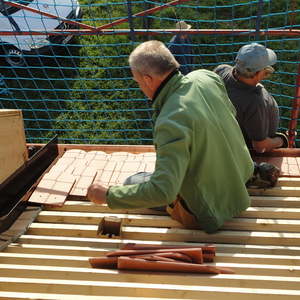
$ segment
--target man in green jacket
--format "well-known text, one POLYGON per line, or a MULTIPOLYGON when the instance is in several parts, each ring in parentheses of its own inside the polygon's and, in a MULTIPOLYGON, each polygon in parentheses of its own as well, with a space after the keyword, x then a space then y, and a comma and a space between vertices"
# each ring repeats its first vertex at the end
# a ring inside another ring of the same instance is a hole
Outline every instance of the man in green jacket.
POLYGON ((178 70, 179 64, 164 44, 158 41, 149 41, 141 44, 132 52, 129 58, 129 62, 134 79, 144 93, 152 102, 155 113, 153 117, 155 123, 153 135, 157 158, 154 172, 149 181, 143 183, 121 186, 112 186, 108 188, 98 184, 93 184, 89 187, 87 195, 88 199, 99 204, 107 203, 111 209, 127 208, 125 209, 148 208, 166 205, 170 216, 189 228, 200 228, 209 233, 218 230, 226 220, 238 215, 249 206, 250 201, 245 184, 253 173, 253 164, 238 124, 235 118, 235 110, 228 97, 223 83, 219 76, 208 70, 195 70, 184 77, 178 70))

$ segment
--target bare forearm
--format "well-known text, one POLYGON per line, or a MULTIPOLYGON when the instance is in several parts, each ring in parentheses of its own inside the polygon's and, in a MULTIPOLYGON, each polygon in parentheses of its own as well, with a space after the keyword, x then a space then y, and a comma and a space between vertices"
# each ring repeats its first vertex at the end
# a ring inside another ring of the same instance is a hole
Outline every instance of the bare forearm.
POLYGON ((269 137, 262 141, 252 141, 252 144, 255 151, 259 153, 268 152, 276 148, 280 148, 283 144, 283 142, 282 138, 278 137, 270 138, 269 137))

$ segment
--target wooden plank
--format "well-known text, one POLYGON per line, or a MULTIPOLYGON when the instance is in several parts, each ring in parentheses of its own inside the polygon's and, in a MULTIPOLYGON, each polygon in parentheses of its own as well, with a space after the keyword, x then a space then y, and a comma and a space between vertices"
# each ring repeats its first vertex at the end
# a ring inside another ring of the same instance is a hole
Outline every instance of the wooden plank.
POLYGON ((283 207, 300 208, 300 197, 284 196, 280 197, 274 196, 251 196, 251 206, 258 207, 258 206, 273 207, 283 207))
POLYGON ((90 212, 107 213, 112 214, 110 213, 133 214, 137 214, 158 215, 167 215, 167 213, 165 212, 161 212, 150 209, 134 209, 130 210, 126 209, 116 209, 112 210, 106 205, 97 205, 88 201, 75 201, 69 200, 71 201, 66 201, 62 207, 47 207, 47 210, 56 211, 60 211, 81 212, 90 212))
MULTIPOLYGON (((152 217, 155 221, 157 216, 154 211, 149 209, 133 210, 112 210, 105 206, 96 206, 87 202, 82 202, 81 201, 82 205, 78 205, 78 203, 73 202, 69 203, 63 207, 53 208, 48 209, 49 215, 64 215, 63 212, 70 213, 75 212, 82 213, 82 215, 78 214, 73 215, 80 217, 85 215, 88 216, 87 213, 100 213, 99 217, 109 214, 120 218, 125 218, 128 214, 134 218, 138 218, 147 220, 152 217)), ((242 212, 239 217, 248 218, 265 218, 276 219, 274 218, 283 219, 291 219, 300 220, 300 208, 276 208, 276 209, 269 207, 249 207, 246 211, 242 212)), ((43 211, 40 216, 46 215, 47 211, 43 211)), ((165 213, 162 215, 167 216, 167 214, 165 213)), ((163 220, 167 218, 159 218, 163 220)))
POLYGON ((300 233, 300 220, 296 220, 274 219, 256 219, 258 218, 250 219, 235 218, 230 221, 225 222, 221 229, 234 230, 260 231, 277 232, 291 232, 300 233))
MULTIPOLYGON (((35 254, 40 255, 75 256, 96 257, 106 255, 106 253, 110 251, 117 250, 117 248, 100 248, 72 246, 43 245, 38 244, 34 245, 30 244, 22 244, 22 248, 20 245, 13 244, 5 249, 4 253, 19 254, 24 254, 31 255, 35 254)), ((218 248, 217 256, 215 257, 215 261, 220 263, 224 262, 229 263, 237 263, 244 264, 248 263, 255 264, 266 264, 281 265, 300 266, 300 256, 290 255, 259 254, 251 253, 238 253, 240 252, 232 253, 233 252, 228 253, 222 252, 218 248)))
MULTIPOLYGON (((300 198, 292 197, 252 197, 253 207, 249 207, 245 212, 242 212, 241 216, 250 217, 262 217, 273 218, 273 217, 285 219, 299 219, 300 198), (276 209, 272 208, 275 207, 276 209)), ((123 214, 143 214, 168 215, 164 212, 159 212, 149 209, 136 209, 132 210, 124 209, 116 209, 112 210, 106 205, 96 205, 88 201, 67 201, 63 207, 55 208, 57 207, 48 208, 48 210, 55 211, 86 212, 110 213, 123 214)))
MULTIPOLYGON (((18 240, 19 245, 29 243, 33 245, 52 245, 60 247, 79 247, 84 249, 87 247, 104 251, 109 250, 107 251, 115 250, 127 243, 137 243, 147 245, 147 244, 164 245, 173 245, 177 246, 182 245, 191 246, 203 246, 207 243, 193 242, 159 241, 155 240, 151 241, 135 239, 112 239, 76 237, 47 236, 45 235, 31 235, 27 234, 22 236, 18 240)), ((300 256, 300 247, 294 246, 264 245, 238 244, 214 243, 217 249, 217 253, 221 252, 224 253, 257 254, 268 255, 281 255, 300 256)))
MULTIPOLYGON (((35 265, 31 267, 25 265, 5 264, 0 267, 0 277, 23 278, 58 279, 81 280, 84 276, 84 280, 93 281, 101 280, 100 281, 136 282, 148 284, 158 284, 162 282, 168 282, 168 284, 185 285, 186 274, 174 273, 175 274, 156 272, 151 272, 148 274, 140 274, 136 272, 119 272, 116 270, 87 268, 65 267, 49 266, 41 266, 35 265)), ((201 276, 201 285, 206 286, 256 288, 260 288, 263 284, 264 288, 277 289, 290 289, 297 290, 299 287, 300 279, 296 277, 287 277, 279 276, 274 278, 273 276, 259 276, 235 274, 225 275, 221 274, 214 276, 201 276)), ((189 286, 199 286, 199 275, 191 274, 189 277, 189 286)))
POLYGON ((74 256, 80 256, 93 257, 105 255, 107 252, 117 250, 117 248, 101 248, 85 247, 82 241, 82 246, 69 246, 61 245, 54 244, 56 245, 40 244, 28 244, 22 243, 22 245, 13 243, 6 248, 4 252, 7 253, 41 254, 48 255, 74 256))
POLYGON ((219 231, 213 234, 206 234, 205 232, 198 230, 157 228, 135 227, 124 226, 122 229, 122 236, 126 239, 138 239, 168 241, 186 241, 195 242, 218 243, 231 243, 250 244, 275 245, 300 246, 300 233, 270 232, 258 232, 254 231, 250 232, 246 231, 219 231))
MULTIPOLYGON (((66 151, 68 150, 72 150, 77 149, 87 151, 102 151, 107 153, 122 152, 127 152, 139 154, 140 153, 151 152, 155 152, 155 149, 153 145, 98 145, 100 144, 94 145, 90 145, 84 144, 86 145, 78 144, 59 144, 58 147, 59 153, 62 154, 66 151)), ((293 155, 297 155, 297 153, 293 153, 296 151, 288 151, 293 155)), ((42 144, 35 144, 38 145, 44 145, 42 144)))
MULTIPOLYGON (((44 293, 38 293, 8 292, 1 292, 0 297, 0 299, 11 300, 25 299, 54 300, 58 300, 56 299, 63 300, 82 300, 83 296, 81 295, 68 294, 64 294, 50 293, 52 294, 44 293)), ((116 298, 115 297, 107 296, 94 296, 84 295, 84 300, 116 300, 116 298)), ((140 300, 161 300, 166 298, 141 297, 137 298, 140 300)), ((124 297, 118 296, 118 300, 136 300, 138 299, 135 297, 124 297)), ((172 298, 172 300, 180 300, 182 299, 178 299, 172 298)), ((191 300, 197 300, 195 299, 188 299, 191 300)))
MULTIPOLYGON (((56 223, 73 224, 98 225, 101 221, 108 214, 104 213, 95 213, 89 212, 85 213, 81 212, 50 211, 42 211, 38 217, 37 222, 46 223, 56 223)), ((136 226, 152 226, 156 224, 161 227, 175 227, 184 228, 181 224, 175 220, 172 219, 168 216, 146 215, 141 216, 136 214, 125 214, 109 213, 109 217, 110 216, 121 219, 123 224, 127 225, 136 226)))
POLYGON ((69 267, 84 268, 89 268, 90 266, 89 262, 87 257, 71 256, 57 256, 47 255, 39 254, 41 255, 34 254, 36 255, 26 254, 10 253, 0 252, 1 264, 15 264, 31 266, 36 265, 69 267))
POLYGON ((299 197, 300 195, 300 187, 288 187, 284 186, 282 187, 277 187, 265 189, 253 189, 255 188, 248 189, 249 194, 252 196, 256 195, 256 196, 260 195, 269 196, 286 196, 299 197))
MULTIPOLYGON (((235 218, 231 221, 226 222, 221 229, 240 230, 272 231, 296 232, 300 232, 300 213, 295 216, 295 220, 275 219, 259 219, 255 218, 251 219, 247 218, 235 218)), ((39 214, 36 222, 47 223, 81 224, 90 225, 97 225, 108 214, 102 213, 88 213, 74 212, 44 211, 39 214)), ((109 215, 122 220, 122 225, 139 226, 168 228, 170 227, 175 228, 184 228, 183 225, 167 216, 142 215, 144 216, 129 214, 111 214, 109 215)))
MULTIPOLYGON (((107 205, 95 205, 92 203, 84 201, 85 202, 73 201, 67 201, 63 207, 57 208, 54 207, 47 210, 52 211, 65 212, 100 213, 110 213, 111 215, 124 214, 155 215, 159 214, 166 216, 167 214, 163 212, 157 212, 153 210, 149 209, 138 209, 134 210, 122 209, 111 210, 107 205)), ((283 219, 291 219, 300 220, 300 208, 291 208, 279 207, 275 209, 272 207, 249 207, 247 210, 241 213, 240 217, 251 218, 265 218, 276 219, 274 218, 283 219)), ((275 199, 274 202, 281 201, 281 197, 279 200, 275 199)), ((262 200, 258 199, 255 203, 256 204, 262 200)), ((290 201, 286 199, 282 201, 290 201)), ((150 216, 145 216, 146 219, 150 216)), ((266 200, 267 203, 270 200, 266 200)), ((45 212, 42 213, 45 214, 45 212)))
POLYGON ((300 178, 298 177, 279 177, 276 186, 281 186, 296 187, 300 187, 300 178))
MULTIPOLYGON (((216 243, 231 243, 250 244, 273 245, 300 246, 300 233, 275 232, 245 231, 235 231, 225 230, 212 234, 207 234, 200 230, 193 230, 174 228, 139 227, 122 226, 122 237, 125 239, 156 240, 161 241, 181 241, 216 243)), ((27 234, 64 236, 73 237, 96 237, 97 225, 56 224, 38 223, 33 223, 28 229, 27 234)))
POLYGON ((299 299, 300 292, 295 290, 261 289, 203 286, 193 287, 180 285, 158 284, 148 284, 124 282, 119 282, 116 286, 115 282, 92 281, 78 280, 53 280, 30 278, 20 278, 0 277, 0 291, 9 291, 13 289, 15 292, 40 293, 50 293, 54 291, 59 294, 66 294, 73 293, 77 295, 111 296, 118 297, 126 295, 127 296, 143 297, 145 296, 152 297, 188 299, 215 299, 215 297, 226 300, 236 296, 239 299, 249 299, 249 296, 264 300, 273 299, 299 299))
POLYGON ((32 223, 28 229, 27 232, 29 234, 48 235, 63 236, 68 237, 66 236, 81 237, 93 237, 93 238, 97 236, 97 230, 98 226, 94 225, 87 225, 65 224, 57 224, 37 223, 32 223))
POLYGON ((247 254, 241 253, 223 253, 219 251, 218 252, 215 259, 216 262, 237 263, 246 264, 244 263, 253 264, 268 264, 283 265, 300 266, 300 256, 284 255, 277 255, 257 254, 251 253, 247 254))
POLYGON ((261 218, 282 219, 292 219, 299 220, 300 218, 300 208, 284 208, 280 207, 276 208, 272 207, 249 207, 246 211, 242 212, 239 217, 252 218, 261 218))
MULTIPOLYGON (((285 215, 290 216, 286 218, 294 218, 294 216, 297 216, 300 206, 300 197, 278 197, 258 196, 254 196, 250 198, 252 202, 252 207, 248 208, 245 212, 242 212, 241 216, 252 216, 257 212, 256 217, 267 216, 271 217, 271 215, 281 218, 285 218, 285 215)), ((83 200, 75 201, 75 197, 72 201, 66 201, 63 207, 55 208, 48 208, 49 210, 68 211, 94 212, 105 213, 137 214, 144 214, 167 215, 167 212, 159 212, 149 209, 116 209, 112 210, 106 205, 96 205, 88 201, 81 201, 83 200)))
MULTIPOLYGON (((89 247, 104 248, 102 247, 112 248, 116 248, 124 243, 117 239, 107 239, 97 238, 79 237, 57 236, 50 236, 44 235, 28 234, 28 230, 25 235, 21 236, 18 240, 19 243, 43 244, 51 245, 64 246, 72 246, 78 247, 76 246, 83 247, 81 246, 89 247)), ((136 242, 144 242, 140 240, 121 240, 125 243, 136 242)))
MULTIPOLYGON (((87 151, 103 151, 109 153, 120 151, 124 151, 138 154, 142 153, 155 152, 155 149, 153 145, 117 145, 95 144, 58 144, 60 154, 64 153, 68 150, 72 150, 77 149, 87 151)), ((270 152, 264 154, 259 156, 263 158, 263 161, 271 161, 270 158, 277 157, 300 157, 300 152, 299 148, 277 148, 279 149, 274 149, 270 152)), ((28 146, 37 146, 41 147, 45 145, 41 143, 28 143, 28 146)), ((258 157, 254 157, 255 161, 259 158, 258 157)))

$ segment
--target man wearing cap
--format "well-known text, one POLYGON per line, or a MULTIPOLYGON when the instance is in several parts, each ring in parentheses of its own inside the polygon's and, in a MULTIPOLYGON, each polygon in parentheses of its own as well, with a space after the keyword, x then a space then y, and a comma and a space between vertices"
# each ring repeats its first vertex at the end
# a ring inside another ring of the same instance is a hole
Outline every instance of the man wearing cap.
POLYGON ((278 106, 275 100, 268 92, 260 82, 274 72, 273 66, 277 60, 275 52, 258 43, 251 43, 240 48, 236 58, 234 67, 222 64, 213 70, 223 79, 230 99, 234 105, 237 111, 237 119, 240 126, 249 149, 252 149, 259 153, 268 152, 275 148, 287 147, 288 143, 285 135, 277 132, 279 124, 279 111, 278 106))
MULTIPOLYGON (((178 35, 173 36, 169 43, 169 47, 168 47, 170 51, 174 56, 177 61, 180 65, 179 70, 180 70, 182 74, 186 75, 187 74, 193 70, 192 66, 193 62, 193 54, 191 44, 191 40, 188 35, 189 34, 182 33, 176 34, 178 35)), ((176 29, 182 30, 189 29, 192 27, 184 21, 180 21, 176 23, 176 29)))

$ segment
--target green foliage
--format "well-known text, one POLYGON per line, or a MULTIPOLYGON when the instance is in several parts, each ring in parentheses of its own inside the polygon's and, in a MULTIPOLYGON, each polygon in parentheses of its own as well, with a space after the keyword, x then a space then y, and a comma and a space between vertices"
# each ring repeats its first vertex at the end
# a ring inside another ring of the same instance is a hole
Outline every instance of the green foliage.
MULTIPOLYGON (((61 142, 70 143, 90 143, 151 144, 152 128, 150 104, 134 82, 128 66, 128 56, 137 44, 148 39, 158 39, 166 43, 170 40, 171 34, 161 34, 157 36, 140 36, 133 32, 131 35, 104 34, 80 35, 76 36, 71 44, 54 49, 54 53, 41 54, 28 60, 29 66, 14 68, 3 64, 0 72, 3 76, 10 93, 0 95, 2 107, 23 109, 28 142, 43 142, 58 132, 61 142)), ((175 28, 175 23, 180 19, 186 20, 193 28, 204 29, 244 29, 257 30, 257 35, 213 35, 195 34, 191 36, 195 59, 194 68, 205 68, 212 69, 220 63, 232 63, 239 48, 250 41, 258 41, 277 51, 278 57, 275 74, 264 84, 274 94, 281 107, 281 129, 287 129, 295 94, 295 86, 299 57, 299 38, 273 37, 267 34, 259 36, 259 30, 281 29, 295 27, 299 22, 299 14, 292 1, 282 0, 267 0, 263 1, 239 0, 224 1, 218 0, 195 0, 162 10, 148 16, 134 18, 111 29, 119 29, 126 28, 143 29, 175 28)), ((153 7, 153 3, 166 3, 170 1, 154 1, 80 0, 83 13, 82 22, 94 26, 101 26, 128 16, 130 9, 133 14, 153 7)))

